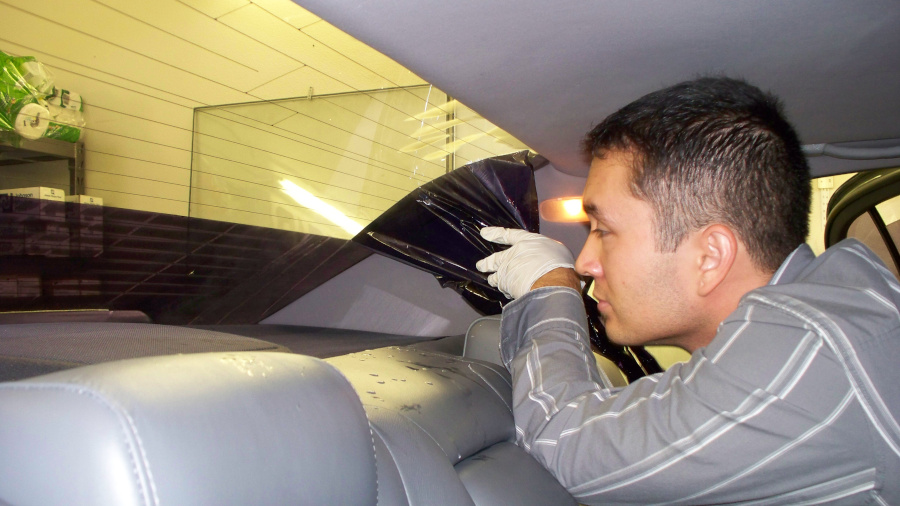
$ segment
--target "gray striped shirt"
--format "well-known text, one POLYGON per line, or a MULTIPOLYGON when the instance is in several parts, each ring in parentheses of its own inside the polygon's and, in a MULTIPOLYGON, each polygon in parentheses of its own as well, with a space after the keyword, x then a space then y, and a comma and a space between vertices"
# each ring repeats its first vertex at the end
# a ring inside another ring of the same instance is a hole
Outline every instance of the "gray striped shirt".
POLYGON ((570 492, 585 504, 728 503, 767 504, 900 504, 900 285, 874 254, 857 241, 846 240, 817 257, 803 244, 788 257, 766 286, 745 294, 738 308, 720 326, 711 344, 694 352, 689 361, 616 390, 604 384, 588 344, 583 304, 576 290, 550 287, 535 290, 508 305, 503 311, 501 354, 514 379, 514 411, 518 443, 549 469, 570 492))

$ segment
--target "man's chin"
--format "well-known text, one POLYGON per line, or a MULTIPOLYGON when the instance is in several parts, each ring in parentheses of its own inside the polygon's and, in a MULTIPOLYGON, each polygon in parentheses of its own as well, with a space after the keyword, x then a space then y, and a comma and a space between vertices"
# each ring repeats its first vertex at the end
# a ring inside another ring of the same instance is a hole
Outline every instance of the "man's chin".
POLYGON ((625 332, 617 323, 617 319, 609 317, 612 315, 600 313, 600 319, 603 324, 608 340, 612 343, 621 346, 641 346, 646 344, 646 338, 625 332))
POLYGON ((629 335, 624 335, 616 330, 614 326, 611 329, 608 325, 606 328, 608 340, 612 343, 621 346, 641 346, 647 343, 638 337, 629 335))
POLYGON ((606 324, 605 328, 607 337, 609 341, 613 344, 621 346, 629 345, 622 342, 628 339, 623 339, 621 335, 613 328, 612 329, 610 325, 606 324))

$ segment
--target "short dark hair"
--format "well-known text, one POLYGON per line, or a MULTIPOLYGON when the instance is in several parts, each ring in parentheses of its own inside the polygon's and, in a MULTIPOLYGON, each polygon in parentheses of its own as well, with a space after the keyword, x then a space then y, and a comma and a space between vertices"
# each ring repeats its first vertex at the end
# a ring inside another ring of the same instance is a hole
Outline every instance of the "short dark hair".
POLYGON ((741 80, 721 77, 703 77, 648 94, 612 114, 588 133, 584 140, 585 151, 591 156, 601 158, 614 151, 629 153, 634 158, 630 189, 635 196, 649 203, 654 210, 657 251, 674 251, 689 233, 712 223, 721 223, 731 227, 747 248, 751 258, 758 267, 774 272, 791 252, 807 238, 810 202, 810 181, 809 168, 796 133, 784 116, 780 100, 741 80))

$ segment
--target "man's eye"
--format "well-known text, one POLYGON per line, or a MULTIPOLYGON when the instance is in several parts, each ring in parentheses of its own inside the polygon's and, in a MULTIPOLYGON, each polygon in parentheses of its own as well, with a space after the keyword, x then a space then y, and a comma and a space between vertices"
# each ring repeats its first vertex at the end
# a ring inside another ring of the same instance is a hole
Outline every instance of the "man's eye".
POLYGON ((608 234, 608 231, 602 229, 596 228, 591 231, 591 233, 601 238, 608 234))

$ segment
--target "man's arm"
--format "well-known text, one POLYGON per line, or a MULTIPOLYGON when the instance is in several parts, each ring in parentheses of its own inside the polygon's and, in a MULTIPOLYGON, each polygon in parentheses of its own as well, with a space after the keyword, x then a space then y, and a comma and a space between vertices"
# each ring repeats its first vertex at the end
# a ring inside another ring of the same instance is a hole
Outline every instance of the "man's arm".
POLYGON ((538 278, 531 286, 531 290, 552 286, 563 287, 568 287, 578 291, 581 289, 581 280, 574 270, 569 268, 560 267, 552 270, 538 278))
MULTIPOLYGON (((546 287, 531 292, 503 309, 501 353, 513 375, 513 407, 518 443, 553 473, 583 504, 648 504, 681 500, 685 504, 732 502, 776 496, 809 487, 811 497, 822 497, 814 488, 832 481, 842 491, 841 477, 852 476, 853 487, 871 485, 873 478, 857 454, 840 461, 835 451, 870 452, 867 430, 842 434, 840 427, 863 427, 866 421, 828 348, 807 328, 788 326, 777 328, 749 324, 755 316, 751 308, 722 326, 720 339, 664 373, 641 379, 616 392, 603 387, 588 346, 581 297, 571 288, 546 287)), ((782 503, 799 501, 785 498, 782 503)))
MULTIPOLYGON (((602 384, 588 342, 583 303, 569 269, 549 269, 529 284, 533 287, 503 309, 501 354, 513 377, 513 409, 518 443, 553 473, 584 504, 646 504, 675 501, 687 504, 742 501, 775 496, 784 504, 873 485, 872 470, 862 468, 867 459, 847 458, 836 462, 837 439, 842 450, 871 451, 867 432, 841 433, 840 427, 864 427, 865 419, 833 355, 820 336, 769 307, 746 306, 720 326, 719 334, 711 345, 694 353, 690 361, 612 392, 602 384)), ((512 255, 503 267, 523 280, 535 270, 512 255)))

